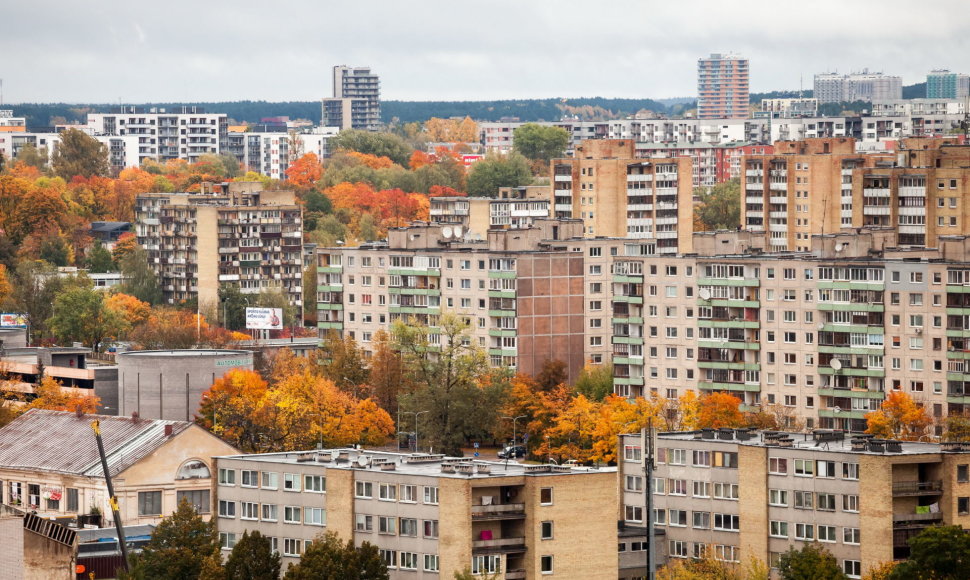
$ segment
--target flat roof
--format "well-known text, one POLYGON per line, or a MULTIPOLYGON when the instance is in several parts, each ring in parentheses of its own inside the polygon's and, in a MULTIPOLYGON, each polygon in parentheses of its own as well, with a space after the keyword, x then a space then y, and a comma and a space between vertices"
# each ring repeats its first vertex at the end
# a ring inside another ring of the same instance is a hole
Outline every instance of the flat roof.
POLYGON ((200 357, 207 356, 229 356, 252 355, 252 351, 244 350, 232 350, 226 349, 222 350, 212 349, 186 349, 182 350, 155 350, 127 351, 116 356, 163 357, 169 357, 192 356, 200 357))

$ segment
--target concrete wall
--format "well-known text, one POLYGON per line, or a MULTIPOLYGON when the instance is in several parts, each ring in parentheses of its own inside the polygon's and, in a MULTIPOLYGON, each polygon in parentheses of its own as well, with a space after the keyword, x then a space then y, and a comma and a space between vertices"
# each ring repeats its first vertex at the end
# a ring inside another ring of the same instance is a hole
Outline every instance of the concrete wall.
POLYGON ((184 351, 146 351, 122 353, 117 358, 119 374, 118 385, 119 415, 128 415, 137 411, 142 418, 191 421, 201 402, 202 393, 209 389, 215 380, 233 369, 253 370, 253 359, 251 351, 225 350, 188 350, 184 351))

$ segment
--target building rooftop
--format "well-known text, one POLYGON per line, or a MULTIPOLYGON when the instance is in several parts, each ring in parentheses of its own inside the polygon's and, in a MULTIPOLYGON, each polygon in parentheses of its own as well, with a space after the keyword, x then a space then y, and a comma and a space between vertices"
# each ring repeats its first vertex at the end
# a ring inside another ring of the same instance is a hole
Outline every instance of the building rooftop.
POLYGON ((119 356, 135 356, 140 358, 159 357, 195 357, 218 356, 251 356, 253 352, 246 350, 233 350, 225 349, 221 350, 213 349, 180 349, 178 350, 153 350, 129 351, 119 354, 119 356))
POLYGON ((77 414, 68 412, 31 409, 0 429, 0 468, 52 472, 92 477, 104 477, 95 437, 90 423, 99 419, 101 433, 111 474, 116 475, 149 455, 174 436, 191 427, 192 423, 180 421, 150 420, 114 416, 77 414))
POLYGON ((217 459, 226 459, 287 464, 307 464, 322 465, 329 469, 344 469, 381 472, 388 471, 409 475, 471 479, 486 479, 499 476, 531 476, 615 472, 616 467, 593 467, 547 464, 527 464, 514 461, 489 461, 470 458, 449 457, 442 454, 403 453, 351 448, 224 456, 217 459))
MULTIPOLYGON (((905 455, 947 453, 970 453, 970 442, 944 442, 940 443, 928 442, 902 441, 880 439, 868 434, 826 429, 815 430, 810 433, 796 433, 780 431, 760 431, 752 429, 703 429, 694 431, 660 432, 657 436, 660 441, 671 441, 704 440, 736 443, 740 445, 763 447, 775 447, 800 450, 877 455, 905 455)), ((631 437, 640 437, 639 433, 625 434, 631 437)))

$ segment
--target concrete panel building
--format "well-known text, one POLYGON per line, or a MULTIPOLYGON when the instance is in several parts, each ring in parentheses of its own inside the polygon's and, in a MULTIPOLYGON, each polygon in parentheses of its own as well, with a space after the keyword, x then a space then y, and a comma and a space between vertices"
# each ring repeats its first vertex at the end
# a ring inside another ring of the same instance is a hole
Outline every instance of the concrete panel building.
POLYGON ((814 78, 814 96, 820 104, 835 102, 846 102, 863 101, 870 102, 880 100, 894 100, 902 98, 902 77, 887 75, 880 72, 870 72, 865 68, 862 72, 847 74, 830 73, 816 74, 814 78))
POLYGON ((321 532, 336 532, 342 539, 375 544, 388 566, 391 578, 448 578, 468 567, 474 574, 495 574, 504 579, 533 579, 547 576, 571 578, 617 578, 616 511, 616 471, 612 467, 603 469, 463 460, 437 455, 392 453, 353 449, 336 449, 321 451, 218 457, 218 527, 224 550, 229 550, 245 531, 257 530, 268 537, 283 556, 284 566, 297 561, 308 543, 321 532))
POLYGON ((211 387, 215 380, 231 370, 253 370, 253 352, 243 350, 172 350, 168 351, 131 351, 118 354, 116 358, 118 366, 118 415, 125 416, 135 413, 145 419, 192 421, 201 403, 202 394, 211 387))
POLYGON ((750 117, 749 102, 749 61, 734 54, 721 54, 713 53, 707 58, 698 59, 698 92, 697 113, 698 119, 746 119, 750 117))
POLYGON ((128 149, 127 154, 134 166, 139 166, 146 160, 184 159, 190 163, 195 163, 202 154, 220 154, 225 145, 228 131, 228 117, 222 113, 206 113, 203 108, 192 106, 179 107, 172 110, 126 106, 117 108, 109 113, 90 113, 87 117, 87 128, 96 136, 136 137, 138 147, 128 149))

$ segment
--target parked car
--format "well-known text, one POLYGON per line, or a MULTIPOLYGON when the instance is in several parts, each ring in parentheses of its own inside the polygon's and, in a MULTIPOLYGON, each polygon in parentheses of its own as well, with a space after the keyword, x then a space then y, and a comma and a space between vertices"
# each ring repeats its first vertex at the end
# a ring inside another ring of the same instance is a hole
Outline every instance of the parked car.
POLYGON ((502 459, 516 458, 520 458, 525 457, 526 453, 525 447, 521 445, 516 445, 514 446, 507 446, 498 452, 498 457, 502 459))

